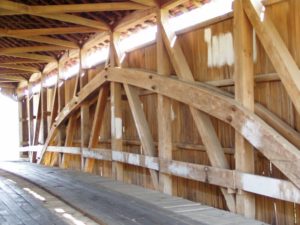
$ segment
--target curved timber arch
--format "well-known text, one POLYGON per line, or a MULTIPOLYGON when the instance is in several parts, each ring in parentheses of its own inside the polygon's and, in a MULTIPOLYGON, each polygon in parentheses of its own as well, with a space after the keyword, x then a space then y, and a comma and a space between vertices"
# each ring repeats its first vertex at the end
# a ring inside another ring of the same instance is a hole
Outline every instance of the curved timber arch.
POLYGON ((105 83, 112 81, 127 84, 155 92, 186 104, 200 110, 229 124, 263 154, 295 184, 300 189, 300 179, 297 173, 300 169, 300 152, 296 147, 279 134, 265 122, 252 112, 243 107, 235 100, 218 92, 204 84, 196 84, 192 82, 187 82, 158 75, 154 73, 130 69, 110 68, 101 72, 80 91, 79 95, 75 97, 69 102, 58 116, 52 127, 42 152, 42 156, 53 137, 56 132, 56 128, 62 124, 75 110, 79 108, 81 103, 85 101, 105 83))

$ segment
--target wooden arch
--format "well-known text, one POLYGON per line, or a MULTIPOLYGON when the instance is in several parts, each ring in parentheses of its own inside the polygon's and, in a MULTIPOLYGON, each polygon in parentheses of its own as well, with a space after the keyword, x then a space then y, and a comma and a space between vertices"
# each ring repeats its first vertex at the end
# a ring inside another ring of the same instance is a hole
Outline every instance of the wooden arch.
POLYGON ((168 97, 191 106, 223 121, 229 124, 275 165, 283 173, 300 189, 300 179, 297 173, 300 169, 300 153, 297 148, 266 123, 259 117, 239 104, 238 102, 223 94, 221 90, 218 91, 208 85, 182 81, 164 76, 160 76, 155 73, 130 69, 110 68, 101 72, 82 89, 79 94, 72 99, 65 107, 58 116, 50 131, 42 152, 40 163, 50 142, 54 137, 58 127, 78 109, 82 103, 83 103, 105 83, 110 82, 116 82, 130 85, 149 90, 168 97))

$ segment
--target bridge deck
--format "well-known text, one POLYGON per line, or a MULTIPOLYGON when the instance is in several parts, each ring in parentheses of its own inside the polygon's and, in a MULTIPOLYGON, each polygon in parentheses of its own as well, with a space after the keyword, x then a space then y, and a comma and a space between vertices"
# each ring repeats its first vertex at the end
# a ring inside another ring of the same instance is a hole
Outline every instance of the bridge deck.
POLYGON ((226 225, 242 224, 245 225, 258 225, 264 223, 248 219, 238 215, 180 198, 163 194, 155 191, 149 190, 133 185, 126 184, 109 179, 77 171, 67 170, 45 167, 39 165, 21 162, 4 162, 0 164, 0 168, 7 171, 24 178, 51 193, 94 220, 100 224, 127 225, 140 224, 147 225, 160 224, 169 225, 200 224, 207 225, 211 224, 226 225))
POLYGON ((42 202, 36 199, 24 190, 19 187, 12 181, 4 177, 0 176, 0 224, 3 225, 64 225, 68 224, 62 220, 48 209, 43 206, 42 202))

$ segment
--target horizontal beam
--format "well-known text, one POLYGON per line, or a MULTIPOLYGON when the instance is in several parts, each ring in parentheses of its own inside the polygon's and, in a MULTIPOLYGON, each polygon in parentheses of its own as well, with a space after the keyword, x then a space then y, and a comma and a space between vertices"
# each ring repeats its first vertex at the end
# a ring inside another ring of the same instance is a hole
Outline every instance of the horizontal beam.
MULTIPOLYGON (((17 29, 13 30, 5 29, 1 29, 1 33, 10 36, 31 36, 50 35, 70 34, 85 33, 90 33, 99 32, 99 30, 98 29, 80 26, 76 26, 72 27, 66 27, 52 28, 48 28, 28 29, 17 29)), ((0 14, 1 16, 1 12, 0 14)))
MULTIPOLYGON (((110 29, 108 25, 103 21, 101 21, 100 17, 97 21, 95 20, 87 19, 79 16, 68 14, 59 13, 57 12, 54 14, 37 13, 34 9, 30 8, 34 6, 29 6, 25 4, 10 1, 6 0, 1 0, 0 8, 6 10, 1 12, 2 15, 16 15, 25 14, 43 17, 45 18, 57 20, 85 26, 90 27, 96 28, 102 30, 108 30, 110 29)), ((64 6, 65 9, 68 9, 68 6, 64 6)))
POLYGON ((47 14, 68 13, 93 12, 113 11, 130 10, 138 10, 147 8, 147 7, 140 4, 129 2, 112 2, 108 3, 92 3, 76 4, 58 5, 36 6, 31 6, 26 9, 27 10, 21 10, 27 14, 33 14, 31 13, 40 14, 47 14))
POLYGON ((70 49, 70 48, 58 46, 48 45, 44 45, 40 46, 32 46, 24 47, 6 48, 0 48, 0 55, 2 52, 2 54, 6 53, 7 54, 21 53, 34 52, 40 52, 45 51, 43 52, 50 51, 59 51, 63 50, 70 49))
POLYGON ((157 14, 156 13, 157 9, 153 8, 151 8, 149 9, 136 11, 126 16, 117 22, 114 26, 114 31, 116 32, 125 31, 129 28, 133 27, 137 24, 143 22, 157 14))
POLYGON ((153 7, 158 6, 157 2, 159 1, 153 0, 131 0, 131 2, 133 2, 141 4, 146 6, 153 7))
POLYGON ((12 57, 11 61, 7 61, 7 60, 3 62, 0 63, 3 65, 10 65, 25 64, 36 64, 45 63, 45 61, 41 60, 21 60, 13 58, 12 57))
MULTIPOLYGON (((300 190, 289 181, 268 177, 245 173, 232 170, 219 168, 203 165, 172 160, 162 160, 157 157, 148 156, 137 154, 106 149, 90 149, 86 148, 82 150, 83 157, 108 161, 115 161, 163 172, 172 175, 215 185, 235 190, 238 189, 273 198, 291 202, 300 203, 300 190)), ((65 147, 49 146, 46 151, 80 155, 80 147, 65 147)), ((22 148, 28 151, 34 151, 39 150, 42 148, 38 146, 32 150, 28 147, 22 148)))
MULTIPOLYGON (((15 54, 9 53, 0 53, 0 55, 2 55, 14 57, 28 59, 37 60, 45 62, 52 62, 57 60, 54 57, 50 56, 37 54, 31 53, 13 53, 15 54)), ((5 64, 7 64, 6 62, 5 64)), ((4 65, 3 63, 2 65, 4 65)))
POLYGON ((55 45, 64 47, 69 48, 78 48, 78 46, 74 43, 70 41, 62 40, 60 39, 43 36, 28 36, 12 35, 6 34, 0 30, 0 37, 9 37, 17 39, 21 39, 23 40, 30 41, 47 44, 55 45))
POLYGON ((28 66, 18 65, 10 65, 4 64, 4 65, 0 63, 0 68, 15 69, 23 71, 31 72, 33 73, 40 72, 37 68, 28 66))
POLYGON ((20 76, 12 75, 6 75, 0 74, 0 79, 15 81, 27 81, 24 77, 20 76))

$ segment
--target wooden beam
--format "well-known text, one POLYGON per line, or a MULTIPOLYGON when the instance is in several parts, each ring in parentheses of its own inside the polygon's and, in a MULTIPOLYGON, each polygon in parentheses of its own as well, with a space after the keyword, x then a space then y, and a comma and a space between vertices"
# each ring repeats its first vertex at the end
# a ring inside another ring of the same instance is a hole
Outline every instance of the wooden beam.
POLYGON ((153 73, 126 69, 110 68, 106 80, 111 81, 125 83, 159 93, 178 101, 182 102, 200 110, 229 124, 245 138, 266 157, 283 173, 296 185, 300 187, 300 180, 297 175, 300 168, 300 153, 296 147, 289 142, 263 121, 256 115, 230 98, 211 88, 204 85, 195 85, 194 82, 181 81, 161 76, 158 76, 153 73), (184 95, 181 93, 187 93, 184 95))
MULTIPOLYGON (((89 143, 90 135, 90 114, 89 105, 85 103, 81 105, 80 116, 80 124, 81 124, 80 128, 81 148, 81 154, 84 148, 88 147, 89 143)), ((81 155, 81 168, 83 171, 85 167, 84 166, 85 164, 83 154, 82 154, 81 155)))
POLYGON ((12 75, 4 75, 0 73, 0 79, 8 80, 17 81, 27 81, 24 77, 20 76, 12 75))
MULTIPOLYGON (((9 15, 14 15, 25 14, 43 17, 45 18, 57 20, 76 24, 95 28, 102 30, 109 30, 109 26, 104 22, 99 20, 97 21, 88 19, 74 15, 68 14, 59 13, 51 14, 39 13, 35 12, 35 10, 31 8, 33 6, 31 6, 6 0, 2 0, 1 3, 0 8, 5 9, 9 15), (16 12, 15 14, 12 12, 16 12)), ((64 6, 65 10, 69 7, 64 6)))
POLYGON ((158 6, 157 1, 155 0, 131 0, 131 2, 139 3, 140 4, 151 7, 155 7, 158 6))
MULTIPOLYGON (((110 82, 110 95, 111 117, 111 149, 119 151, 123 151, 123 134, 122 105, 122 87, 120 83, 110 82)), ((114 33, 110 33, 110 38, 109 67, 121 66, 117 51, 115 44, 117 41, 115 38, 114 33)), ((119 162, 112 162, 112 176, 116 179, 122 181, 124 176, 123 168, 123 164, 119 162)))
POLYGON ((10 65, 25 64, 36 64, 45 63, 45 61, 41 60, 23 60, 12 58, 11 61, 7 61, 7 60, 3 62, 0 63, 3 65, 10 65))
MULTIPOLYGON (((300 190, 295 185, 288 181, 280 179, 245 173, 237 171, 218 168, 205 165, 202 165, 172 160, 160 160, 156 157, 147 156, 126 152, 112 151, 109 149, 91 149, 93 150, 84 149, 83 153, 85 157, 92 159, 103 160, 109 161, 113 160, 128 164, 150 169, 163 171, 164 173, 185 178, 232 189, 240 189, 249 192, 268 197, 299 204, 300 202, 300 190), (253 185, 253 183, 258 183, 261 185, 253 185)), ((77 155, 80 154, 80 147, 67 147, 49 146, 47 151, 73 154, 77 155)), ((20 151, 38 151, 42 146, 31 146, 20 148, 20 151)))
MULTIPOLYGON (((253 42, 253 29, 243 9, 243 0, 235 0, 234 5, 234 36, 235 62, 235 72, 234 76, 235 82, 235 99, 239 102, 246 108, 253 112, 254 110, 254 73, 252 44, 253 42)), ((238 171, 250 173, 254 173, 254 154, 252 145, 239 133, 235 132, 235 169, 238 171)), ((255 196, 249 193, 238 191, 236 198, 237 213, 238 213, 250 218, 255 218, 255 196)))
MULTIPOLYGON (((161 95, 157 95, 157 114, 158 124, 157 122, 158 128, 158 151, 159 159, 168 160, 172 160, 172 131, 171 108, 171 99, 165 97, 161 95)), ((161 75, 170 76, 171 72, 171 66, 168 55, 163 42, 161 30, 162 28, 160 24, 158 24, 157 37, 157 72, 161 75)), ((159 187, 160 191, 167 194, 172 195, 172 178, 170 175, 159 172, 159 187)), ((158 12, 158 19, 160 22, 160 12, 158 12)))
POLYGON ((60 51, 70 49, 70 48, 58 46, 46 45, 42 45, 44 46, 35 46, 23 47, 5 48, 0 48, 0 54, 7 54, 24 53, 30 52, 55 51, 60 51))
POLYGON ((114 32, 126 31, 128 29, 135 26, 137 24, 146 21, 146 20, 155 16, 156 10, 155 8, 149 8, 151 9, 141 10, 135 11, 121 19, 114 25, 114 32))
MULTIPOLYGON (((26 11, 27 14, 35 13, 40 14, 48 14, 69 13, 91 12, 115 11, 130 10, 136 10, 145 9, 147 6, 135 3, 129 2, 112 2, 108 3, 92 3, 76 4, 58 5, 36 6, 30 6, 26 11)), ((154 2, 152 1, 146 1, 149 2, 154 2)))
POLYGON ((28 114, 27 112, 28 116, 28 127, 29 141, 29 145, 33 145, 34 131, 34 124, 33 107, 33 100, 34 99, 30 98, 30 94, 28 91, 27 98, 27 106, 28 114))
POLYGON ((59 46, 64 47, 67 49, 74 49, 78 48, 77 44, 74 43, 70 41, 62 40, 60 39, 43 36, 19 36, 17 35, 13 36, 1 35, 0 33, 0 36, 5 37, 10 37, 18 39, 26 40, 27 41, 31 41, 35 42, 42 43, 59 46))
MULTIPOLYGON (((142 146, 145 155, 152 156, 156 155, 155 154, 155 148, 154 143, 149 126, 144 113, 141 102, 138 95, 138 91, 136 88, 126 84, 124 84, 124 87, 128 101, 133 117, 142 146)), ((159 185, 158 176, 157 172, 153 170, 150 170, 150 173, 152 180, 154 188, 157 190, 159 189, 159 185)))
POLYGON ((261 42, 273 65, 278 74, 297 111, 300 112, 300 103, 299 99, 300 93, 300 72, 298 67, 295 61, 291 55, 288 49, 270 18, 268 15, 264 17, 262 22, 260 16, 260 11, 258 7, 262 7, 261 2, 257 0, 249 1, 251 0, 246 0, 243 5, 243 7, 249 19, 255 30, 257 35, 261 42), (255 6, 252 4, 255 3, 255 6))
MULTIPOLYGON (((88 147, 89 149, 96 148, 99 140, 100 131, 104 117, 105 108, 107 104, 108 94, 109 96, 109 91, 108 87, 105 86, 101 88, 99 92, 96 106, 93 123, 92 122, 91 134, 88 147)), ((95 160, 91 159, 87 159, 86 163, 85 164, 85 171, 88 172, 92 172, 94 167, 95 160)))
MULTIPOLYGON (((144 9, 150 6, 155 6, 155 1, 141 1, 145 3, 140 4, 131 2, 121 2, 99 3, 91 3, 77 4, 55 5, 37 5, 31 6, 17 3, 13 3, 9 1, 3 0, 2 4, 0 8, 9 10, 14 11, 18 13, 29 14, 50 14, 71 13, 94 12, 112 11, 133 10, 137 10, 144 9)), ((11 11, 6 14, 12 15, 11 11)), ((5 15, 3 12, 2 15, 5 15)))
MULTIPOLYGON (((110 84, 110 89, 111 111, 111 136, 112 142, 111 147, 113 150, 122 151, 123 149, 123 144, 122 140, 123 132, 122 110, 121 89, 121 84, 113 82, 111 83, 110 84)), ((123 181, 123 166, 122 164, 117 162, 113 162, 112 167, 112 172, 115 179, 123 181)))
MULTIPOLYGON (((208 115, 192 107, 189 107, 191 113, 203 143, 208 150, 207 152, 210 163, 214 166, 228 169, 229 165, 224 153, 216 132, 208 115)), ((193 75, 190 69, 181 47, 177 39, 176 35, 169 27, 168 15, 168 11, 161 10, 161 18, 162 36, 174 68, 179 79, 186 81, 194 81, 193 75)), ((230 211, 235 212, 236 210, 235 204, 235 200, 233 195, 228 193, 227 189, 220 189, 225 199, 227 206, 230 211)))
MULTIPOLYGON (((36 60, 45 62, 52 62, 57 60, 54 57, 50 56, 37 54, 31 53, 13 53, 15 54, 7 53, 0 53, 0 55, 3 55, 13 57, 28 59, 36 60)), ((7 63, 2 64, 1 62, 1 65, 7 65, 7 63)), ((22 63, 19 60, 20 64, 22 63)))
POLYGON ((80 25, 98 29, 98 30, 102 30, 106 31, 111 29, 109 27, 103 20, 102 22, 100 18, 98 18, 97 22, 96 20, 86 19, 86 18, 74 15, 66 14, 33 14, 31 15, 39 16, 44 18, 56 20, 70 23, 80 25))
POLYGON ((263 5, 268 6, 275 4, 281 3, 287 1, 285 0, 263 0, 262 3, 263 5))
POLYGON ((33 72, 31 73, 36 73, 40 72, 37 68, 29 66, 17 65, 13 65, 1 64, 0 62, 0 68, 15 69, 22 71, 33 72))
MULTIPOLYGON (((41 118, 42 124, 41 122, 42 128, 42 144, 44 144, 47 138, 48 134, 48 118, 47 99, 47 88, 43 87, 43 85, 41 85, 41 91, 40 89, 41 99, 41 118)), ((44 74, 42 73, 41 79, 41 83, 43 83, 44 78, 44 74)))
POLYGON ((176 7, 177 6, 186 2, 186 0, 170 0, 166 1, 166 2, 162 4, 160 8, 164 10, 168 10, 176 7))
POLYGON ((41 93, 39 93, 37 108, 36 120, 35 125, 33 141, 33 145, 38 145, 39 143, 40 126, 41 122, 41 93))
MULTIPOLYGON (((72 116, 71 116, 68 122, 67 128, 66 130, 66 134, 65 147, 72 147, 73 140, 74 138, 75 130, 77 119, 75 115, 74 115, 72 116)), ((62 160, 61 164, 62 168, 69 168, 70 155, 66 154, 64 154, 62 158, 62 160)))
MULTIPOLYGON (((12 30, 8 29, 0 29, 0 33, 9 36, 32 36, 51 35, 69 34, 88 33, 92 33, 99 32, 99 29, 81 26, 75 26, 73 27, 65 27, 51 28, 47 28, 27 29, 16 29, 12 30)), ((0 14, 1 16, 1 12, 0 14)))

